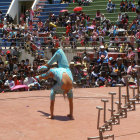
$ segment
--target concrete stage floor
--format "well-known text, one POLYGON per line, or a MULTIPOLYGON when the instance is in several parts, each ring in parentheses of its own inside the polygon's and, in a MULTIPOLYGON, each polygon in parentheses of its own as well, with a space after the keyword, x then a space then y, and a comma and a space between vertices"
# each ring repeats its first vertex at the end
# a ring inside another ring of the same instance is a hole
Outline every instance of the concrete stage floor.
MULTIPOLYGON (((110 95, 108 95, 108 91, 115 91, 117 94, 114 99, 118 101, 118 88, 109 88, 103 87, 101 88, 96 88, 90 89, 86 88, 78 89, 79 88, 74 89, 74 114, 75 120, 70 120, 65 116, 69 113, 68 100, 64 100, 61 95, 57 95, 56 98, 54 114, 55 114, 55 120, 46 119, 49 114, 49 106, 50 102, 49 97, 50 91, 48 90, 43 91, 21 92, 1 93, 0 96, 0 140, 85 140, 89 137, 98 136, 98 132, 96 128, 97 126, 97 111, 96 106, 104 106, 100 99, 105 98, 110 99, 110 95)), ((113 131, 105 132, 104 135, 109 134, 115 134, 115 140, 140 140, 140 104, 136 104, 136 111, 132 111, 128 112, 128 117, 120 120, 121 121, 120 125, 113 126, 113 131)), ((103 121, 103 112, 101 112, 101 124, 103 121)), ((107 114, 107 120, 111 116, 109 111, 107 114)), ((123 94, 126 93, 125 88, 122 88, 123 94)), ((110 101, 109 102, 106 107, 110 109, 110 101)), ((132 93, 131 89, 130 91, 131 95, 132 93)), ((121 101, 124 102, 124 100, 121 101)))

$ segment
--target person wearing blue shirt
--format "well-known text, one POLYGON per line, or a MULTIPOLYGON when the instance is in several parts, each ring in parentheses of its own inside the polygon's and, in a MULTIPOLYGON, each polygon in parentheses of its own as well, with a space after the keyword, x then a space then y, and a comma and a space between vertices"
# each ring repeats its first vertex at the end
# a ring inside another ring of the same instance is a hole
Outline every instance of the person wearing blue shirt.
POLYGON ((106 51, 104 46, 102 44, 100 47, 99 55, 99 59, 100 61, 103 57, 104 55, 104 61, 108 62, 108 52, 106 51))
POLYGON ((107 8, 106 8, 109 13, 112 13, 113 11, 113 6, 111 0, 109 0, 109 2, 107 4, 107 8))

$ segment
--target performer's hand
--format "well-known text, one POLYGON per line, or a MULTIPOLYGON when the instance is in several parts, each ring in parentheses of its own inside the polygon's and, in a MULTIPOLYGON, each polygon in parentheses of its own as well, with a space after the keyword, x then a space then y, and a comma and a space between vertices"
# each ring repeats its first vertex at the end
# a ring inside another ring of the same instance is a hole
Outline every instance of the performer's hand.
POLYGON ((40 81, 39 76, 35 76, 35 77, 39 82, 39 79, 40 81))
POLYGON ((46 66, 39 66, 38 69, 39 72, 46 71, 48 70, 48 67, 46 66))

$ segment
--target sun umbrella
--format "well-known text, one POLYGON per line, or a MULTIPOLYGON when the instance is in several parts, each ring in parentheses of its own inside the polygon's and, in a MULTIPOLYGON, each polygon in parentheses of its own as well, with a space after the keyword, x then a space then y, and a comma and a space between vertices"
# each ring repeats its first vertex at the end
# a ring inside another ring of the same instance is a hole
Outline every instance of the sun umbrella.
POLYGON ((83 8, 81 7, 76 7, 72 10, 75 11, 82 11, 83 8))
POLYGON ((121 28, 116 30, 118 31, 116 32, 123 32, 127 30, 121 28))
POLYGON ((68 12, 68 10, 66 9, 62 9, 64 10, 60 10, 60 12, 68 12))
POLYGON ((27 85, 17 85, 15 86, 11 89, 12 91, 15 90, 23 88, 25 88, 27 91, 28 87, 27 85))
POLYGON ((96 27, 93 25, 86 27, 89 29, 94 29, 96 27))

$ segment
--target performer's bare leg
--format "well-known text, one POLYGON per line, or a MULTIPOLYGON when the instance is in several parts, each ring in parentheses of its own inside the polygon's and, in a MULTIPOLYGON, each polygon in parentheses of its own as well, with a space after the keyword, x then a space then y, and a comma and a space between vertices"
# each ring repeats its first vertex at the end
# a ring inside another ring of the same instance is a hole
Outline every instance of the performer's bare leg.
MULTIPOLYGON (((65 93, 69 94, 71 93, 69 93, 72 88, 72 81, 68 75, 69 74, 63 73, 63 75, 62 80, 63 84, 61 88, 65 91, 64 94, 67 94, 65 93)), ((70 117, 70 119, 74 119, 73 114, 73 97, 68 97, 69 103, 69 109, 70 113, 66 116, 70 117)))
POLYGON ((73 98, 68 98, 69 102, 69 109, 70 113, 66 116, 70 117, 70 119, 74 119, 73 114, 73 98))
POLYGON ((51 100, 50 103, 50 116, 47 118, 52 119, 54 119, 54 113, 53 115, 54 111, 54 106, 55 100, 51 100))

